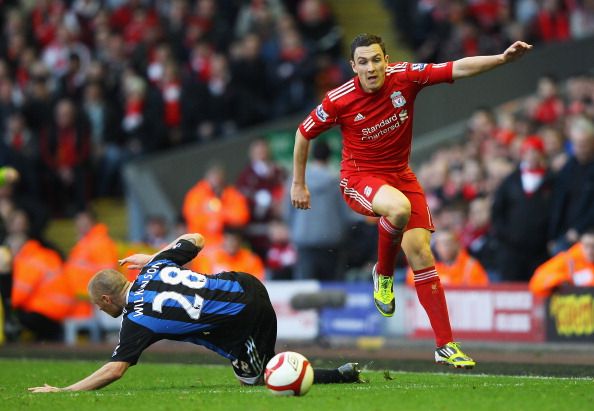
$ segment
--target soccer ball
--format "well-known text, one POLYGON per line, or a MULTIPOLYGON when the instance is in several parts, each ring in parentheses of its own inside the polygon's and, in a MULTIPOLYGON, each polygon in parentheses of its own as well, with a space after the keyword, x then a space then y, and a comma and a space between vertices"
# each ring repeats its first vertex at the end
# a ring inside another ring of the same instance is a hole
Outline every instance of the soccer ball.
POLYGON ((287 351, 278 354, 271 359, 266 366, 264 379, 267 387, 274 395, 285 396, 300 396, 304 395, 310 390, 314 376, 313 369, 309 361, 302 355, 298 353, 287 351))

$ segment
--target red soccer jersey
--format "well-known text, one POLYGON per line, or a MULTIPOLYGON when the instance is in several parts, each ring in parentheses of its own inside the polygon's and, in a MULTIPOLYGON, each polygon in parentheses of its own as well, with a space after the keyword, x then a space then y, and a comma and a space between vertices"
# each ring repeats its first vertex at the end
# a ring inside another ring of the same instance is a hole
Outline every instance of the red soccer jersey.
POLYGON ((437 64, 411 63, 403 62, 387 65, 385 84, 377 92, 367 93, 362 90, 357 76, 335 89, 328 92, 323 100, 298 127, 300 131, 306 139, 312 139, 336 124, 340 125, 343 141, 341 171, 345 173, 356 172, 398 172, 407 168, 411 149, 414 106, 414 101, 418 92, 425 86, 445 82, 452 82, 452 62, 437 64))

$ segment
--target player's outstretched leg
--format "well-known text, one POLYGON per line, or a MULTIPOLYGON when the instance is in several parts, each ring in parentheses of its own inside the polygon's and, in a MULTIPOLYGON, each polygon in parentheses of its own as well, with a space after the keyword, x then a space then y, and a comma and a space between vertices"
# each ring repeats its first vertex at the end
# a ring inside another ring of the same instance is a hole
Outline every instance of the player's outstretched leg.
POLYGON ((440 347, 436 348, 435 353, 435 360, 437 364, 440 364, 452 366, 456 368, 460 368, 469 369, 473 368, 477 364, 474 360, 463 352, 460 348, 459 343, 455 342, 450 342, 440 347))
POLYGON ((356 383, 361 382, 360 375, 361 372, 358 363, 347 363, 335 369, 318 369, 314 368, 314 384, 350 383, 356 383))

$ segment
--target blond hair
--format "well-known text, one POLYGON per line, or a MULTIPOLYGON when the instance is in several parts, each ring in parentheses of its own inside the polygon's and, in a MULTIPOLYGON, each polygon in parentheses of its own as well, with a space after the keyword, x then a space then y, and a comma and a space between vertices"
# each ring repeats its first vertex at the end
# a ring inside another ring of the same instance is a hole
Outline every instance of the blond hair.
POLYGON ((116 296, 122 293, 128 285, 128 281, 122 273, 113 269, 105 269, 96 273, 89 282, 88 287, 89 294, 93 300, 97 300, 102 295, 116 296))

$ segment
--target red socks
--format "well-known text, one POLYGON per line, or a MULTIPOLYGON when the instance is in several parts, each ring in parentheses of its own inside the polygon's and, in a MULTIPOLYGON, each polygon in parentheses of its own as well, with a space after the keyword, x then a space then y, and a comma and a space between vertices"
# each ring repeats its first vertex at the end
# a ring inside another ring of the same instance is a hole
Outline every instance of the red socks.
POLYGON ((376 273, 386 276, 393 276, 395 265, 396 256, 400 250, 400 246, 402 239, 403 229, 394 227, 385 217, 381 217, 378 221, 378 260, 376 268, 376 273))
POLYGON ((438 348, 453 340, 445 294, 436 270, 434 265, 417 271, 413 271, 416 290, 419 301, 424 308, 428 316, 435 335, 436 343, 438 348))

